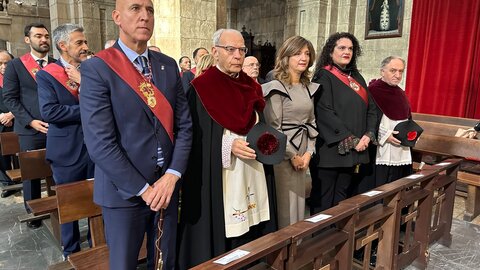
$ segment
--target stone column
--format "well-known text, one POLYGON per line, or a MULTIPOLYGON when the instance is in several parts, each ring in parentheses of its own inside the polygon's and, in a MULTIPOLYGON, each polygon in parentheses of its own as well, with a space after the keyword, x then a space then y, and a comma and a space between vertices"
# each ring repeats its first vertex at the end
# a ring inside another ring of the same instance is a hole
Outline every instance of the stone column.
POLYGON ((311 41, 317 53, 323 44, 326 36, 328 36, 328 26, 331 18, 329 2, 328 0, 287 0, 286 17, 287 20, 284 31, 284 40, 294 35, 300 35, 311 41))
POLYGON ((226 4, 225 0, 154 0, 155 14, 155 30, 150 43, 161 48, 162 52, 178 60, 181 56, 186 55, 192 58, 192 53, 195 48, 204 47, 210 50, 212 46, 212 35, 216 30, 218 25, 226 27, 226 4), (217 20, 219 13, 223 13, 223 17, 217 20))
MULTIPOLYGON (((106 40, 118 38, 118 28, 113 22, 111 15, 115 5, 115 0, 49 0, 50 16, 52 31, 59 25, 66 23, 75 23, 84 27, 84 32, 88 41, 90 50, 97 52, 102 49, 106 40)), ((58 52, 55 51, 55 56, 58 57, 58 52)))

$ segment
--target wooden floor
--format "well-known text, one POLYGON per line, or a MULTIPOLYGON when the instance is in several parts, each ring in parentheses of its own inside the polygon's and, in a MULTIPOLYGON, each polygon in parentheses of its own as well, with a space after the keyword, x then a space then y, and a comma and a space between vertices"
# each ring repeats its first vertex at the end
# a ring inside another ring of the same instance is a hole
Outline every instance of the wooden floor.
MULTIPOLYGON (((47 269, 48 265, 62 261, 62 253, 55 243, 53 237, 48 231, 45 226, 35 230, 28 229, 25 224, 18 222, 17 216, 24 214, 23 201, 20 193, 5 199, 0 198, 0 270, 7 270, 19 269, 34 270, 47 269)), ((471 222, 466 222, 462 220, 464 207, 464 198, 456 196, 454 218, 452 229, 453 240, 451 248, 447 248, 437 244, 433 245, 430 249, 430 261, 427 269, 444 270, 467 270, 480 269, 480 217, 478 217, 471 222)), ((85 239, 86 227, 85 222, 81 222, 82 226, 82 238, 85 239)), ((407 270, 415 270, 415 267, 411 266, 407 270)), ((82 245, 85 246, 86 242, 82 245)))

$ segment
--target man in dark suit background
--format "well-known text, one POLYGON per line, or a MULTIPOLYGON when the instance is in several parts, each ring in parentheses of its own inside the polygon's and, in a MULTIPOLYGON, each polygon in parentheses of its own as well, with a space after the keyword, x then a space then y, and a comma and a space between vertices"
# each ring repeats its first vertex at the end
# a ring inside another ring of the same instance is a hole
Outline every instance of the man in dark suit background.
MULTIPOLYGON (((45 148, 48 124, 42 120, 39 110, 37 90, 37 84, 35 78, 35 74, 49 63, 54 62, 53 58, 48 57, 48 53, 50 49, 50 37, 47 29, 43 24, 37 23, 26 25, 24 41, 30 45, 30 52, 10 62, 4 74, 4 87, 3 91, 4 103, 6 106, 15 116, 14 132, 18 134, 21 151, 25 151, 45 148)), ((24 202, 42 197, 40 191, 41 186, 40 179, 32 179, 34 180, 23 181, 23 186, 24 202)), ((41 224, 41 220, 28 222, 27 226, 31 228, 38 228, 41 224)), ((25 202, 25 206, 28 213, 30 211, 25 202)))
POLYGON ((177 64, 175 60, 161 53, 147 50, 147 41, 152 37, 154 22, 154 8, 151 0, 118 0, 111 16, 120 29, 119 39, 113 47, 98 53, 93 58, 83 62, 81 68, 82 84, 80 110, 86 146, 95 165, 94 201, 102 208, 110 260, 110 269, 123 270, 136 269, 138 255, 145 233, 147 233, 148 269, 152 269, 155 228, 155 215, 163 207, 165 215, 161 246, 165 269, 174 269, 178 198, 178 180, 185 171, 191 145, 191 120, 186 98, 183 91, 177 64))
MULTIPOLYGON (((61 56, 57 62, 48 65, 36 74, 38 89, 40 112, 44 120, 49 123, 46 147, 46 159, 50 162, 55 183, 62 184, 93 178, 94 168, 93 163, 90 159, 83 138, 83 133, 81 124, 79 102, 80 74, 78 70, 80 63, 87 59, 88 51, 87 41, 81 26, 72 24, 64 24, 56 28, 53 32, 53 41, 61 56)), ((78 221, 61 225, 61 237, 63 249, 63 254, 65 258, 72 253, 80 251, 80 235, 78 221)))
MULTIPOLYGON (((3 90, 3 76, 5 72, 7 65, 14 57, 8 51, 4 50, 0 50, 0 132, 8 132, 13 131, 14 115, 5 107, 1 93, 3 90)), ((0 181, 5 185, 11 185, 15 183, 6 175, 6 170, 12 169, 11 162, 11 156, 4 156, 0 155, 0 181)), ((17 192, 17 190, 3 190, 0 197, 5 198, 17 192)))
MULTIPOLYGON (((191 81, 195 78, 196 72, 196 66, 187 71, 183 72, 182 79, 182 84, 185 92, 186 94, 189 90, 191 81)), ((198 63, 200 59, 203 55, 209 54, 208 50, 206 48, 201 47, 197 48, 193 51, 193 59, 196 65, 198 63)))

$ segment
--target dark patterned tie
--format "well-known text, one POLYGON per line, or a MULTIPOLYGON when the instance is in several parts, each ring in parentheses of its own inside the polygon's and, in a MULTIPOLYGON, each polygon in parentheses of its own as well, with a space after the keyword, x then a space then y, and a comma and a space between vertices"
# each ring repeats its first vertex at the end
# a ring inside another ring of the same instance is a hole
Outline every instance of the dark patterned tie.
POLYGON ((148 61, 148 59, 144 56, 139 56, 138 55, 137 60, 140 65, 142 69, 142 73, 147 79, 151 79, 151 75, 149 66, 148 61))
MULTIPOLYGON (((147 58, 144 56, 138 56, 137 59, 137 61, 140 65, 142 69, 142 73, 146 78, 150 80, 151 78, 150 68, 149 67, 147 58)), ((159 146, 158 145, 157 152, 157 162, 156 162, 159 167, 163 167, 164 163, 164 160, 162 148, 159 146)))
POLYGON ((45 60, 43 59, 40 59, 36 60, 39 65, 39 66, 41 70, 44 66, 45 60))

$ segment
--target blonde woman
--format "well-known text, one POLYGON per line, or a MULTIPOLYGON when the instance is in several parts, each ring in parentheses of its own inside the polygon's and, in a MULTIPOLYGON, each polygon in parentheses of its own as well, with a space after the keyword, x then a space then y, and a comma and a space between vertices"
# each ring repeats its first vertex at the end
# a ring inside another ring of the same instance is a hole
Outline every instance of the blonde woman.
POLYGON ((287 135, 287 143, 284 161, 274 166, 278 217, 278 226, 282 228, 304 219, 305 205, 305 186, 308 177, 306 173, 310 160, 315 148, 315 139, 317 135, 314 113, 313 97, 320 85, 310 82, 310 73, 308 69, 312 66, 315 58, 315 52, 311 42, 300 36, 293 36, 285 41, 278 52, 274 72, 275 80, 262 85, 263 93, 266 100, 266 107, 264 111, 266 122, 276 129, 287 135))
POLYGON ((195 78, 196 78, 202 74, 203 72, 209 68, 214 65, 214 59, 213 55, 209 54, 206 54, 201 57, 196 67, 196 71, 195 78))

